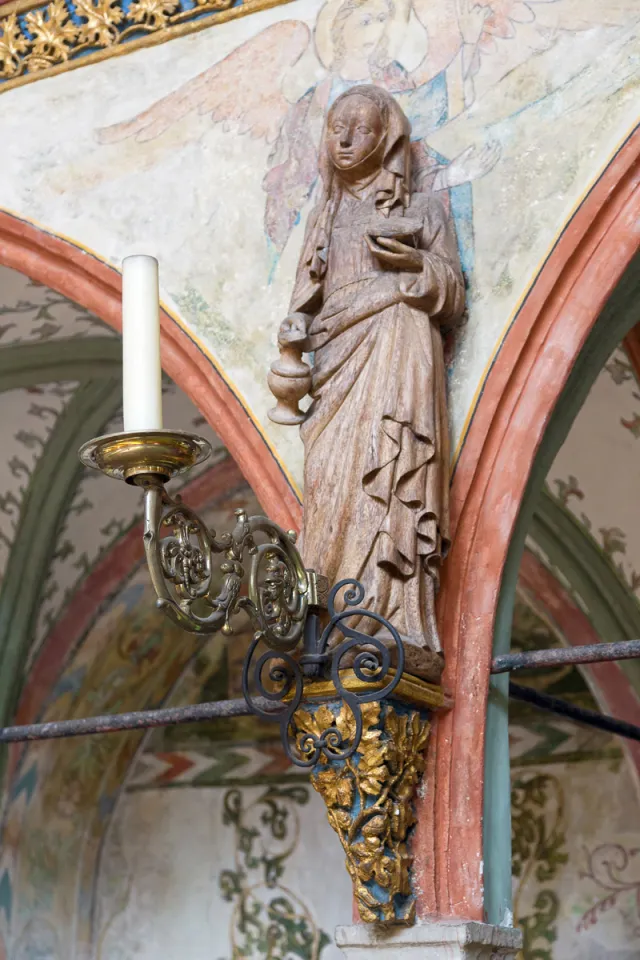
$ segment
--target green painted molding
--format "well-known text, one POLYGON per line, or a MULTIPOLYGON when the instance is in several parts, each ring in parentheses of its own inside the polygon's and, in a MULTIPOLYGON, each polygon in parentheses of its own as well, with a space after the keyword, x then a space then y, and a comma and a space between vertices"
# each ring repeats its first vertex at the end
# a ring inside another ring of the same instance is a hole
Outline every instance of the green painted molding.
MULTIPOLYGON (((611 642, 640 638, 640 603, 600 545, 579 520, 544 487, 539 496, 528 534, 542 549, 553 565, 557 567, 586 605, 588 615, 601 639, 611 642)), ((621 661, 619 665, 640 696, 640 661, 621 661)))
POLYGON ((38 383, 61 381, 85 381, 104 378, 119 379, 121 375, 122 347, 120 337, 101 337, 69 338, 13 344, 0 349, 0 392, 19 388, 38 383))
MULTIPOLYGON (((77 453, 80 444, 101 432, 117 410, 121 402, 121 386, 119 380, 107 379, 80 385, 56 422, 33 472, 22 506, 18 525, 0 588, 0 721, 3 726, 8 724, 13 716, 24 679, 25 667, 32 642, 46 577, 53 557, 59 532, 83 472, 77 453)), ((5 750, 0 765, 4 768, 5 750)))
MULTIPOLYGON (((533 465, 512 538, 503 574, 494 630, 493 656, 509 652, 518 573, 525 544, 548 472, 592 386, 611 353, 624 337, 640 320, 640 253, 628 267, 592 329, 572 369, 551 417, 533 465)), ((504 693, 504 680, 494 676, 490 681, 485 754, 484 841, 485 912, 489 923, 503 923, 512 916, 512 891, 510 809, 510 771, 508 725, 508 707, 504 693)))

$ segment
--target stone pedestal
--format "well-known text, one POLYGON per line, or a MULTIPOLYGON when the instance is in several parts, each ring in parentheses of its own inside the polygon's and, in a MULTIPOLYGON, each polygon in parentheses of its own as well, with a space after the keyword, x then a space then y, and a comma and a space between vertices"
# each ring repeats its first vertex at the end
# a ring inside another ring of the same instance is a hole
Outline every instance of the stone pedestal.
POLYGON ((457 922, 436 921, 408 927, 392 927, 375 924, 362 924, 336 928, 336 944, 341 949, 346 960, 514 960, 522 944, 522 936, 519 930, 474 922, 457 922))

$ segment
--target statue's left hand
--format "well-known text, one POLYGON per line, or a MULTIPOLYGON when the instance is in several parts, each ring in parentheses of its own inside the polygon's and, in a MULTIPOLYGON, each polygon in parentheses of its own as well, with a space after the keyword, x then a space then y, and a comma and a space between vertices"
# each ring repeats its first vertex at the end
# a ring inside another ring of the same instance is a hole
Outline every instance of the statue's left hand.
POLYGON ((288 315, 281 323, 278 334, 278 340, 279 344, 289 344, 294 343, 302 345, 303 341, 307 339, 307 331, 310 319, 306 314, 299 312, 295 312, 288 315))
POLYGON ((385 265, 393 267, 398 270, 418 272, 422 270, 423 260, 421 252, 415 248, 396 239, 388 237, 373 237, 366 235, 365 239, 372 254, 385 265))

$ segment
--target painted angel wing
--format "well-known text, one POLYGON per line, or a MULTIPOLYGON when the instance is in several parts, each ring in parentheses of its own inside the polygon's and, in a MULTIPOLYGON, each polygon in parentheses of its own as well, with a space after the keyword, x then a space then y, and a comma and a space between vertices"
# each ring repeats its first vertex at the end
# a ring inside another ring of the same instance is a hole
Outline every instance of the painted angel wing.
POLYGON ((139 142, 149 141, 158 137, 176 122, 194 110, 203 115, 209 113, 213 121, 271 143, 276 140, 290 105, 281 90, 284 75, 301 57, 309 45, 311 31, 301 21, 287 20, 269 26, 223 59, 177 89, 131 120, 101 129, 97 135, 100 143, 112 143, 133 137, 139 142))
POLYGON ((264 223, 266 233, 278 257, 282 252, 302 209, 309 197, 317 176, 317 151, 309 127, 309 111, 313 102, 315 92, 312 88, 288 112, 270 158, 270 168, 263 181, 263 187, 267 194, 264 223))
POLYGON ((623 25, 638 15, 637 0, 532 0, 470 0, 457 0, 459 17, 467 16, 469 3, 474 2, 474 10, 482 9, 483 22, 465 69, 472 82, 473 100, 479 96, 533 56, 550 48, 562 32, 578 32, 598 26, 608 27, 623 25))

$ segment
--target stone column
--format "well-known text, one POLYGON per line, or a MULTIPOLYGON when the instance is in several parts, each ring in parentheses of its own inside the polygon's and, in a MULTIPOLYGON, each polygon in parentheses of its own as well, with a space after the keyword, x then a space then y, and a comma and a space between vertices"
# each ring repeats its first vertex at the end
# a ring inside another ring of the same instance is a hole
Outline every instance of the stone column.
POLYGON ((341 949, 346 960, 513 960, 522 945, 522 935, 518 930, 475 922, 449 921, 422 922, 410 927, 395 927, 378 924, 362 924, 338 927, 336 931, 336 944, 341 949))

